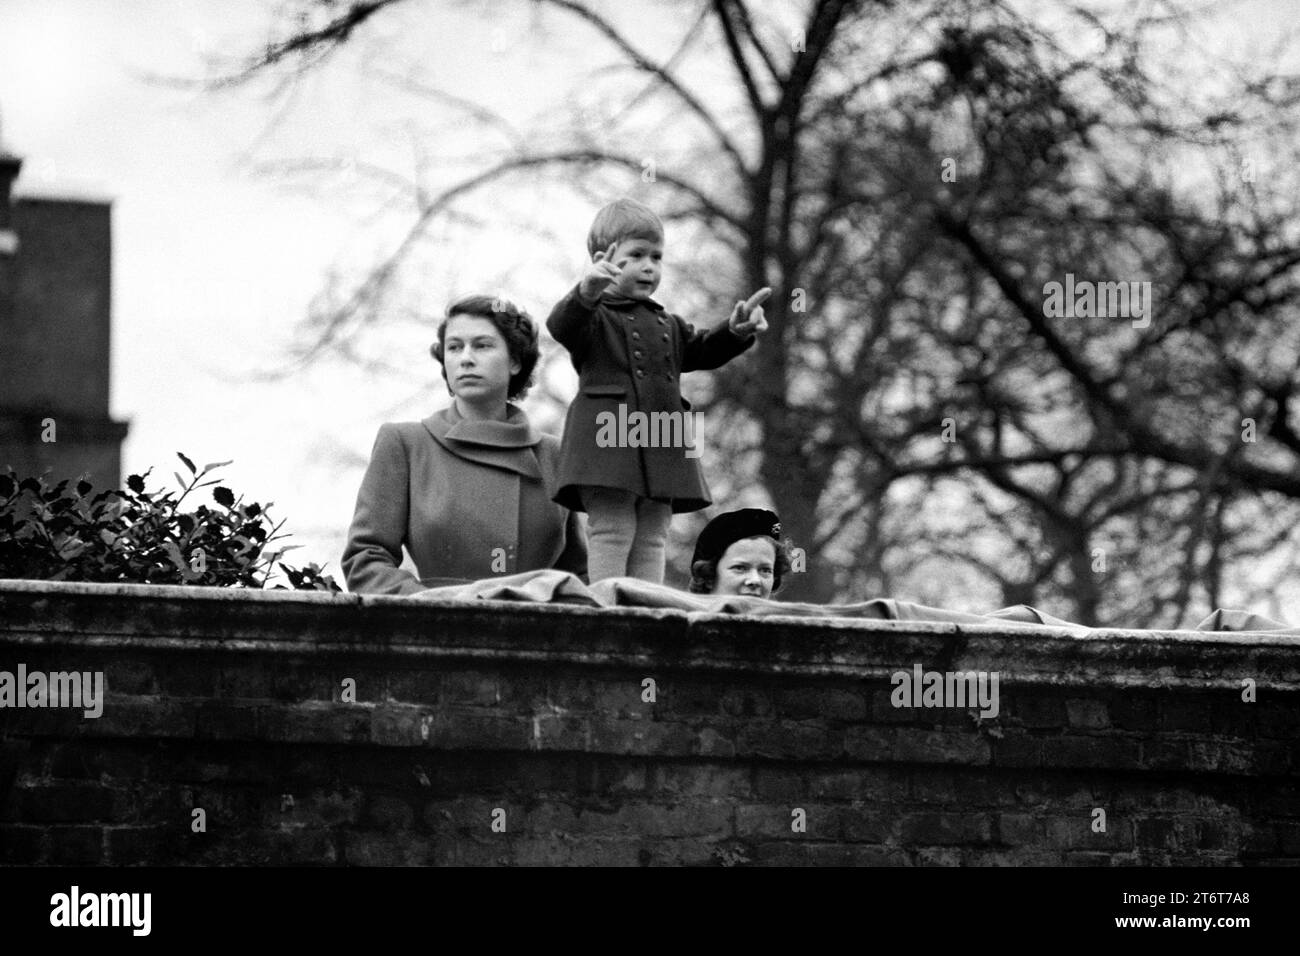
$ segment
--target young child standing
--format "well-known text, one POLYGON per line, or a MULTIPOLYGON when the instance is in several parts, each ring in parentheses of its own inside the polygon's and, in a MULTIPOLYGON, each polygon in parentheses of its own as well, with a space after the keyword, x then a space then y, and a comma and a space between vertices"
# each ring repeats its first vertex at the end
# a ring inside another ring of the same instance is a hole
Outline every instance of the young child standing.
POLYGON ((664 240, 663 224, 653 211, 633 199, 620 199, 600 209, 590 229, 587 243, 591 261, 575 287, 554 308, 546 324, 551 333, 569 352, 579 376, 579 393, 568 410, 558 469, 556 503, 588 514, 588 569, 591 583, 608 577, 627 576, 663 583, 667 531, 672 515, 701 509, 712 503, 696 455, 687 456, 688 447, 625 447, 597 441, 599 415, 611 413, 621 422, 632 412, 685 414, 691 406, 680 394, 679 379, 682 372, 717 368, 749 349, 767 326, 761 305, 771 294, 767 287, 735 306, 727 323, 709 331, 698 331, 651 298, 660 283, 664 240))

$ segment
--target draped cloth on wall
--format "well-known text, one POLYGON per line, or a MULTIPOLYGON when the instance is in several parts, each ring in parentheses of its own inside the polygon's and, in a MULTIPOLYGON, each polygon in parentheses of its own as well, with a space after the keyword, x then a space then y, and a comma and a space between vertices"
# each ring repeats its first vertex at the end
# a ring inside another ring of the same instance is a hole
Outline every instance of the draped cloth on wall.
MULTIPOLYGON (((823 605, 795 603, 749 597, 701 595, 631 578, 611 578, 589 586, 569 572, 546 569, 423 590, 408 596, 421 600, 438 601, 492 600, 571 604, 595 607, 636 607, 675 609, 690 612, 742 614, 756 616, 831 617, 883 620, 1064 627, 1083 631, 1092 630, 1021 604, 984 614, 970 614, 885 598, 856 603, 823 605)), ((1196 631, 1243 632, 1267 631, 1300 636, 1300 629, 1245 611, 1217 609, 1196 627, 1196 631)))

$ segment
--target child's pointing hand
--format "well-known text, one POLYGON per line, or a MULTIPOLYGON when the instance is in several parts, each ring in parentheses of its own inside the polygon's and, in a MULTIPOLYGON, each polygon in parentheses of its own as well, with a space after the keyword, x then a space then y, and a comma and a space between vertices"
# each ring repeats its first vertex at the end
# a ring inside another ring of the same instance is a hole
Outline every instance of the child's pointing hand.
POLYGON ((764 287, 744 301, 738 301, 729 319, 728 325, 733 334, 744 337, 765 331, 768 327, 761 304, 771 296, 771 287, 764 287))
POLYGON ((597 252, 581 276, 579 284, 579 295, 585 302, 594 303, 598 301, 601 295, 609 285, 617 281, 621 276, 622 267, 626 264, 626 260, 615 264, 614 257, 619 242, 615 241, 603 252, 597 252))

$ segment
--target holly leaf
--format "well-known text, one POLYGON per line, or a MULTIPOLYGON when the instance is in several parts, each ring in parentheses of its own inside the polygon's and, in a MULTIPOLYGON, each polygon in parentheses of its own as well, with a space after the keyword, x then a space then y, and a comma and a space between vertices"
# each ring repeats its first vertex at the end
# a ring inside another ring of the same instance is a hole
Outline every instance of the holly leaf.
POLYGON ((183 462, 191 473, 192 474, 196 473, 196 468, 192 461, 182 453, 178 451, 177 454, 178 458, 183 462))
POLYGON ((214 489, 212 493, 214 499, 219 504, 227 508, 232 507, 235 501, 235 497, 232 491, 224 486, 221 486, 214 489))
POLYGON ((144 479, 139 475, 130 475, 127 480, 127 486, 133 493, 138 494, 143 493, 145 486, 144 479))

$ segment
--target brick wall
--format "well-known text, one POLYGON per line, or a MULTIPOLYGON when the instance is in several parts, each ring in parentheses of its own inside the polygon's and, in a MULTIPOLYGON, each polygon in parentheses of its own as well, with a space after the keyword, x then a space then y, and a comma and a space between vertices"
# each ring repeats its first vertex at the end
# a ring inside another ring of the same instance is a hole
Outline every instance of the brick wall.
POLYGON ((1300 863, 1300 638, 1165 632, 1069 632, 950 625, 760 619, 491 603, 435 606, 412 599, 0 581, 0 671, 104 671, 108 694, 98 720, 69 709, 0 708, 0 862, 10 864, 1082 864, 1300 863), (918 665, 934 670, 998 672, 999 716, 981 719, 966 708, 894 708, 891 675, 918 665), (1242 701, 1245 678, 1254 681, 1256 702, 1242 701), (655 680, 655 702, 643 701, 645 679, 655 680), (355 703, 341 698, 354 680, 355 703))

